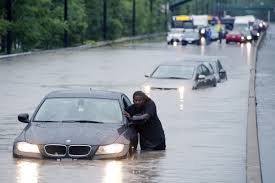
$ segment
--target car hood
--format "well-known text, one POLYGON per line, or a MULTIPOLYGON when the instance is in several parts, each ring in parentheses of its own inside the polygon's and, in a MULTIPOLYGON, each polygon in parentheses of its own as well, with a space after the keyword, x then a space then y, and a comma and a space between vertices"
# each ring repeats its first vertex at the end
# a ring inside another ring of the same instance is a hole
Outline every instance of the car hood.
POLYGON ((30 143, 37 144, 82 144, 99 145, 110 144, 114 142, 120 135, 126 129, 120 124, 104 124, 82 123, 35 123, 33 122, 30 126, 25 132, 25 140, 30 143), (65 143, 68 139, 71 143, 65 143))
POLYGON ((154 78, 147 80, 143 85, 143 87, 148 86, 153 90, 154 89, 176 89, 183 86, 186 88, 192 88, 193 81, 192 80, 192 79, 159 79, 152 79, 154 78))

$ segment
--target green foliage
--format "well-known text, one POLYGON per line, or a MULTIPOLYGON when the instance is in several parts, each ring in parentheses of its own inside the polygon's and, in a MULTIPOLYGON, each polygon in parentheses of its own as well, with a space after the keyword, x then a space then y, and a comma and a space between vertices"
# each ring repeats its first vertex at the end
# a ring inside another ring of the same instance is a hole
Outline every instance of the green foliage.
MULTIPOLYGON (((102 40, 103 35, 102 31, 103 23, 103 0, 68 0, 68 21, 64 22, 64 0, 13 0, 13 22, 8 22, 5 20, 4 7, 3 1, 0 2, 0 34, 4 35, 9 28, 13 33, 14 43, 20 48, 24 50, 37 49, 50 49, 63 46, 64 31, 67 30, 69 38, 69 44, 73 46, 87 42, 86 40, 102 40)), ((107 39, 111 40, 126 36, 131 36, 132 32, 132 16, 133 0, 107 0, 107 39)), ((165 15, 163 9, 166 0, 153 0, 153 11, 150 12, 150 0, 136 0, 136 34, 145 34, 155 32, 160 32, 164 30, 165 15)))

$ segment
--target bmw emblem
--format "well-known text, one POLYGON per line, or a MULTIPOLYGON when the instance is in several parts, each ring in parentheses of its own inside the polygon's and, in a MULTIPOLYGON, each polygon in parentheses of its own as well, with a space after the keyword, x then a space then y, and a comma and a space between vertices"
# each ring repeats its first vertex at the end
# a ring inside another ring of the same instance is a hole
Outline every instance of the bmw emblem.
POLYGON ((71 143, 71 140, 66 140, 67 145, 68 144, 71 143))

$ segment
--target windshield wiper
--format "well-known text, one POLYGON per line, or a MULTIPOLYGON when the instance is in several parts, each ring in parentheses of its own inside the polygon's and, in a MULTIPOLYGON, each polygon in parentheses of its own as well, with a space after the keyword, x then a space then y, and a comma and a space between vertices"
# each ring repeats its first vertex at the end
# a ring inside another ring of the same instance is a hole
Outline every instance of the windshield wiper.
POLYGON ((40 120, 39 121, 37 120, 32 122, 43 122, 54 123, 58 123, 60 121, 56 121, 46 120, 42 120, 44 121, 40 120))
POLYGON ((71 123, 72 122, 85 123, 104 123, 102 122, 97 121, 85 120, 65 120, 61 122, 67 123, 65 122, 71 123))
POLYGON ((178 77, 167 77, 167 79, 186 79, 188 78, 178 77))

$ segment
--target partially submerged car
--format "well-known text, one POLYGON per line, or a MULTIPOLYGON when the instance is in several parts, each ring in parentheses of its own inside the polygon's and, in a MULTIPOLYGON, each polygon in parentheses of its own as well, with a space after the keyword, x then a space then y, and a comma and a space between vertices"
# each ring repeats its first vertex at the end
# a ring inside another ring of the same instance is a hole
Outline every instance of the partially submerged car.
POLYGON ((47 159, 60 159, 64 158, 79 159, 94 159, 121 158, 125 157, 136 149, 137 145, 137 135, 135 129, 128 123, 127 119, 123 114, 123 109, 132 104, 125 94, 117 92, 93 90, 65 90, 63 91, 55 91, 47 94, 38 106, 30 119, 28 114, 20 114, 17 119, 27 125, 18 137, 15 139, 13 147, 13 157, 21 157, 47 159))
POLYGON ((217 82, 215 77, 213 73, 211 74, 210 70, 203 63, 195 62, 180 62, 178 63, 167 63, 158 65, 150 75, 144 75, 148 78, 143 85, 143 89, 145 93, 150 94, 151 90, 177 90, 180 92, 184 92, 184 90, 189 88, 192 89, 198 89, 204 87, 210 86, 212 87, 216 87, 217 82))

